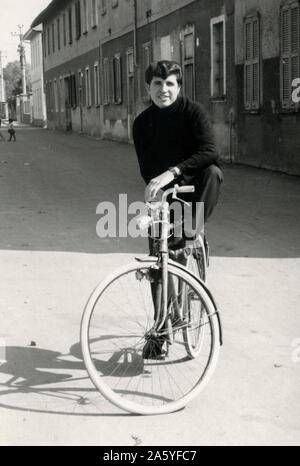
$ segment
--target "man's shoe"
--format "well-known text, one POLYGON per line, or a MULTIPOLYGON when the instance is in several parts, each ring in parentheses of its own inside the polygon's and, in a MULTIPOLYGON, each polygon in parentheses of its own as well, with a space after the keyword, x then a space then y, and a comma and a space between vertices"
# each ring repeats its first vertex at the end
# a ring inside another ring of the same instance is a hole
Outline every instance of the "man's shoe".
POLYGON ((169 255, 171 259, 185 266, 187 264, 187 260, 188 256, 186 248, 184 248, 186 247, 175 250, 169 249, 169 255))
POLYGON ((157 337, 151 336, 147 341, 143 349, 143 351, 142 355, 143 359, 164 359, 165 353, 166 352, 162 349, 165 342, 165 338, 161 337, 157 337))

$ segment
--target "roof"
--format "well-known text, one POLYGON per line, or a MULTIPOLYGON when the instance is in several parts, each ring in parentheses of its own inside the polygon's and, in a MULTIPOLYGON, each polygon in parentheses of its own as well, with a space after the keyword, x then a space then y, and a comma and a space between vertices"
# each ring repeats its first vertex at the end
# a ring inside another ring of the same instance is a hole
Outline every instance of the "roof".
POLYGON ((35 35, 41 32, 42 32, 43 28, 42 24, 39 24, 39 25, 29 29, 24 35, 24 40, 32 40, 35 35))
POLYGON ((45 21, 51 14, 57 10, 60 5, 61 7, 64 1, 65 4, 65 0, 52 0, 50 4, 35 18, 31 25, 31 29, 37 26, 41 23, 45 22, 45 21))

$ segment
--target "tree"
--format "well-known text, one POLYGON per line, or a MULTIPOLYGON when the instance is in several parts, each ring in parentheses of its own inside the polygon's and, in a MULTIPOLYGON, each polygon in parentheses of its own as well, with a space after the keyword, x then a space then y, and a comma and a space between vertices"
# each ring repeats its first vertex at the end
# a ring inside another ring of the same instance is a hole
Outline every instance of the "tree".
MULTIPOLYGON (((19 61, 15 61, 7 64, 6 68, 4 68, 3 73, 4 78, 6 85, 6 90, 7 100, 15 99, 15 96, 22 93, 22 80, 21 69, 19 61)), ((26 74, 27 88, 27 92, 31 91, 30 67, 27 63, 26 66, 26 74)))

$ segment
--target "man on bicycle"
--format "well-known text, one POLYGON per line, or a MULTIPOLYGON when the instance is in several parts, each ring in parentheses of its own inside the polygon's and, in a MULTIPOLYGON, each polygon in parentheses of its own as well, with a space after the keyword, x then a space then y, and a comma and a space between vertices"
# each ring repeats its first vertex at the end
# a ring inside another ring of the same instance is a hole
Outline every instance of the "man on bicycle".
MULTIPOLYGON (((180 65, 174 61, 163 60, 150 64, 145 73, 146 82, 151 100, 151 105, 135 119, 133 127, 133 137, 141 173, 146 184, 145 195, 145 202, 153 200, 160 189, 166 189, 175 184, 195 186, 195 192, 191 194, 180 195, 182 199, 191 203, 193 208, 192 213, 193 217, 197 217, 199 213, 197 205, 204 205, 204 223, 208 220, 217 204, 221 185, 223 178, 222 172, 218 164, 219 157, 215 145, 212 129, 204 107, 200 104, 180 95, 182 83, 182 71, 180 65)), ((184 263, 185 236, 179 237, 173 234, 168 243, 172 258, 184 263)), ((153 342, 147 342, 142 355, 147 358, 161 355, 164 339, 157 341, 153 351, 153 342)), ((150 254, 155 255, 155 242, 150 240, 150 254)), ((155 291, 152 296, 155 300, 155 291)))
MULTIPOLYGON (((217 203, 221 184, 223 180, 222 172, 218 164, 219 157, 215 147, 214 137, 210 123, 204 107, 200 104, 180 95, 182 80, 182 71, 180 65, 174 61, 163 60, 150 64, 146 71, 145 77, 152 104, 135 119, 133 127, 133 137, 141 173, 146 184, 145 195, 145 201, 148 202, 154 199, 159 190, 171 186, 176 183, 182 185, 195 185, 195 193, 180 196, 193 204, 204 203, 204 223, 209 219, 217 203)), ((168 242, 171 250, 183 250, 185 243, 185 238, 173 238, 168 242)), ((150 254, 153 246, 153 242, 150 242, 150 254)))

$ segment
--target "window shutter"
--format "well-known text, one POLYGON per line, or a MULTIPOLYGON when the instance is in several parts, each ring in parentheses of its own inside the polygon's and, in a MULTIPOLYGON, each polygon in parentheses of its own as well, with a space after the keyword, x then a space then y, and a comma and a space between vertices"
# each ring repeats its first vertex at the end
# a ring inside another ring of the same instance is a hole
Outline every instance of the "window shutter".
POLYGON ((115 56, 113 60, 113 64, 114 84, 114 102, 120 104, 122 101, 122 85, 121 64, 121 57, 119 56, 115 56))
MULTIPOLYGON (((191 99, 195 99, 195 29, 193 25, 185 30, 182 34, 181 47, 181 56, 183 72, 183 90, 184 96, 191 99)), ((221 97, 220 95, 213 97, 221 97)), ((224 93, 222 90, 222 95, 224 93)))
POLYGON ((283 108, 295 108, 295 105, 292 100, 292 81, 300 76, 299 51, 300 41, 299 4, 294 4, 282 8, 281 13, 281 100, 283 108))
POLYGON ((115 83, 114 64, 114 58, 110 58, 110 65, 108 71, 108 76, 109 94, 109 101, 112 103, 114 103, 115 87, 115 83))
POLYGON ((146 71, 152 60, 152 48, 151 43, 147 43, 143 44, 143 60, 142 73, 143 99, 145 103, 150 102, 149 98, 147 84, 146 86, 145 79, 145 75, 146 71))
POLYGON ((251 64, 247 64, 245 68, 245 86, 246 108, 249 109, 251 108, 251 104, 252 88, 252 66, 251 64))
POLYGON ((260 104, 260 28, 259 17, 255 16, 256 17, 247 18, 245 22, 245 35, 244 40, 245 54, 244 77, 244 83, 245 107, 247 110, 258 109, 260 104))
POLYGON ((291 83, 295 79, 300 77, 299 56, 299 45, 300 39, 299 41, 300 34, 299 11, 299 7, 295 7, 291 9, 291 48, 292 58, 291 63, 291 83))
POLYGON ((245 44, 246 56, 246 61, 247 61, 252 59, 252 42, 253 44, 252 37, 252 26, 250 21, 248 21, 245 26, 246 32, 245 44))
POLYGON ((258 109, 260 101, 260 56, 259 49, 260 39, 259 22, 257 17, 253 22, 253 41, 252 45, 253 57, 253 97, 252 108, 258 109))

